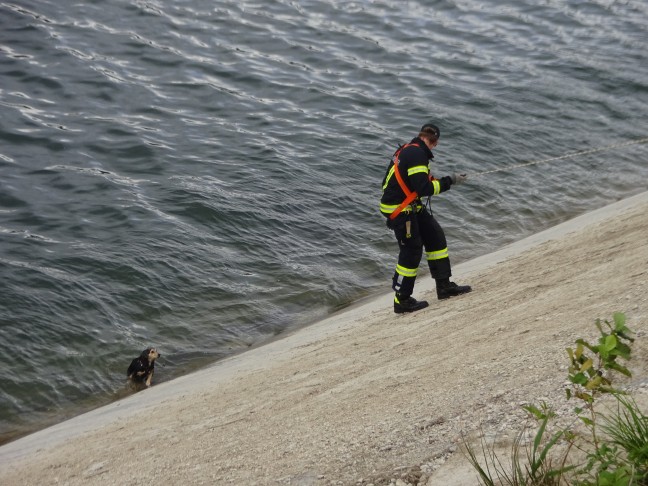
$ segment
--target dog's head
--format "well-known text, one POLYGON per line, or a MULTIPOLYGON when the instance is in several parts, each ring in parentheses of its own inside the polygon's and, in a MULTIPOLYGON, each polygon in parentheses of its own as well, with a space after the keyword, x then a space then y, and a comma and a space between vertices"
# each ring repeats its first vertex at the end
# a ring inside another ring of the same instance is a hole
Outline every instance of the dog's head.
POLYGON ((150 362, 154 362, 155 360, 161 356, 161 354, 155 349, 157 348, 147 348, 141 353, 140 358, 146 360, 150 362))

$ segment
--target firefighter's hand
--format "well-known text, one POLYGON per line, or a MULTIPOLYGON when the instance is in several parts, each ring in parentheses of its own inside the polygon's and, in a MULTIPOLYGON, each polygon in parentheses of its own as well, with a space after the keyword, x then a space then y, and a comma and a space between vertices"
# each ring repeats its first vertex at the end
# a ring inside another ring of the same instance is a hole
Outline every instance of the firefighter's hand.
POLYGON ((461 184, 465 182, 468 176, 464 173, 456 173, 456 172, 451 175, 453 185, 457 185, 461 184))

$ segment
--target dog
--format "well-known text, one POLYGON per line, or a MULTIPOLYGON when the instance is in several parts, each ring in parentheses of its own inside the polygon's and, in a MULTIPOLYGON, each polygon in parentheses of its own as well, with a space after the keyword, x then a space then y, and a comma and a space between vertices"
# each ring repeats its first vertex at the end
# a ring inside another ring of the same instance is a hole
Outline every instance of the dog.
POLYGON ((144 383, 146 387, 150 387, 154 372, 155 360, 162 355, 155 348, 149 347, 142 352, 138 358, 133 359, 127 370, 127 376, 129 381, 135 383, 144 383))

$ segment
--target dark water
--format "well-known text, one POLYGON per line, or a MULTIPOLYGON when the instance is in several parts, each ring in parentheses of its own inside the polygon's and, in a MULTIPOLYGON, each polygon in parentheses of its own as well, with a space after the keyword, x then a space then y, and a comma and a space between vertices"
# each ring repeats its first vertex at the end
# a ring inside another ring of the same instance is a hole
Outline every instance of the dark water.
MULTIPOLYGON (((435 120, 443 131, 432 172, 439 176, 459 169, 474 173, 648 137, 648 4, 644 1, 433 1, 290 1, 132 0, 60 2, 51 1, 0 2, 0 435, 4 440, 123 396, 127 363, 150 343, 159 347, 167 367, 158 369, 157 381, 167 380, 322 317, 366 295, 388 292, 397 249, 377 210, 383 170, 397 143, 409 141, 424 121, 435 120)), ((648 144, 640 144, 479 177, 433 201, 434 211, 447 232, 453 262, 458 263, 595 208, 648 189, 648 144)))

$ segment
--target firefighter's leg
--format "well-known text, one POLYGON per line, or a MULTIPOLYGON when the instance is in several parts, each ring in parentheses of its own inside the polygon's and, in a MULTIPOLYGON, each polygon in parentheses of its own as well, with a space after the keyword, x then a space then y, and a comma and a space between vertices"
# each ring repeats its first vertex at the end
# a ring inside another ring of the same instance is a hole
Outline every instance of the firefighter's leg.
POLYGON ((394 275, 392 288, 395 292, 394 305, 394 311, 398 313, 411 312, 425 308, 429 304, 425 301, 418 301, 410 296, 413 292, 415 282, 419 264, 422 257, 423 247, 416 219, 412 217, 407 224, 398 225, 394 227, 394 232, 400 248, 398 262, 394 275))
POLYGON ((432 216, 424 207, 418 215, 418 220, 422 241, 425 248, 425 254, 429 269, 432 276, 435 280, 448 279, 452 276, 446 238, 443 229, 433 216, 432 216))
POLYGON ((438 299, 444 299, 472 291, 471 286, 461 286, 449 280, 452 274, 447 245, 447 241, 443 230, 437 221, 424 209, 419 215, 419 225, 422 238, 425 248, 426 258, 432 277, 435 279, 438 299))
POLYGON ((403 297, 409 297, 413 292, 414 285, 416 278, 419 264, 422 257, 423 246, 417 223, 416 218, 411 218, 407 224, 403 223, 394 227, 394 232, 399 245, 399 251, 398 262, 394 275, 392 288, 403 297))

